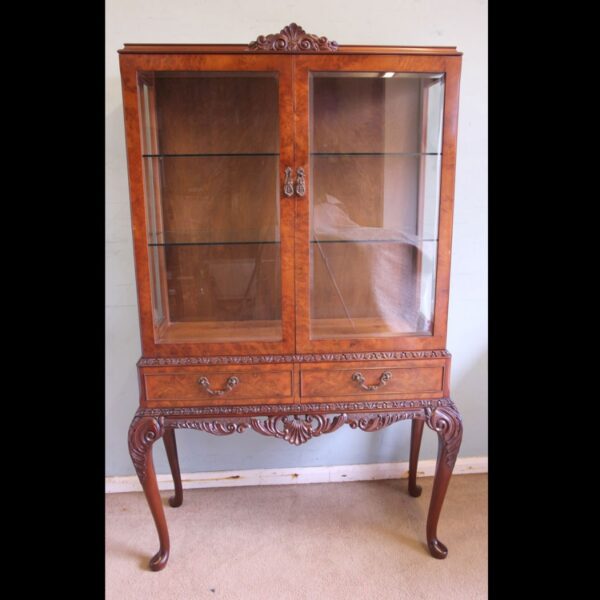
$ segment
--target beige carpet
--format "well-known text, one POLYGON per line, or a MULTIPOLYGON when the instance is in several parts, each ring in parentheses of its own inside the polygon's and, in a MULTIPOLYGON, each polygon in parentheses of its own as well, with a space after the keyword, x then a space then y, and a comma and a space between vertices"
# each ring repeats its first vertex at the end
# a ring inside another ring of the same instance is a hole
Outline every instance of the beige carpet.
MULTIPOLYGON (((433 478, 419 479, 424 491, 419 499, 407 495, 407 480, 185 490, 183 506, 176 508, 165 505, 171 540, 171 555, 167 567, 157 574, 147 570, 147 561, 159 547, 150 512, 141 493, 108 494, 106 500, 106 596, 107 600, 160 599, 180 600, 221 599, 267 600, 274 599, 412 599, 477 600, 487 598, 487 475, 459 475, 452 478, 438 528, 440 540, 450 548, 446 560, 432 559, 425 546, 425 521, 433 478)), ((165 502, 170 493, 162 492, 165 502)))

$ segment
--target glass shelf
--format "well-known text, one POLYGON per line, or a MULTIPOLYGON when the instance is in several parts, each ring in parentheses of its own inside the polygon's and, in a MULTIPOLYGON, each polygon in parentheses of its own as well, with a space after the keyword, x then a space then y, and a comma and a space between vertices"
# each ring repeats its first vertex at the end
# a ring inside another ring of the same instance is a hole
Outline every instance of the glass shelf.
POLYGON ((442 153, 430 152, 310 152, 311 156, 405 156, 409 157, 432 156, 442 156, 442 153))
POLYGON ((416 240, 396 239, 354 239, 322 240, 313 240, 309 240, 311 244, 321 244, 344 243, 356 244, 357 243, 395 243, 417 245, 421 243, 437 243, 438 239, 420 239, 416 240))
POLYGON ((188 246, 215 246, 238 245, 251 245, 274 244, 278 244, 281 242, 269 240, 267 241, 257 240, 252 241, 227 241, 205 242, 152 242, 148 243, 148 246, 153 247, 165 247, 188 246))
POLYGON ((179 153, 145 154, 141 155, 145 158, 169 158, 182 157, 186 158, 195 157, 226 157, 249 156, 253 157, 256 156, 279 156, 279 153, 263 153, 258 152, 254 153, 179 153))
POLYGON ((437 237, 431 237, 428 235, 419 235, 398 229, 382 227, 329 227, 317 228, 311 232, 311 243, 393 243, 407 244, 418 246, 424 243, 435 243, 438 241, 437 237))
MULTIPOLYGON (((166 247, 189 246, 216 246, 239 245, 251 245, 274 244, 279 244, 279 241, 268 240, 264 241, 258 240, 252 241, 227 241, 205 242, 152 242, 148 243, 148 247, 166 247)), ((379 243, 400 243, 417 245, 421 243, 436 243, 438 239, 427 239, 409 240, 397 239, 327 239, 329 240, 314 239, 310 240, 310 244, 328 244, 347 243, 354 244, 358 243, 362 244, 379 243)))
POLYGON ((262 229, 236 229, 232 227, 216 227, 212 230, 200 229, 153 231, 148 232, 148 246, 155 247, 184 246, 207 246, 242 245, 279 244, 279 227, 274 224, 268 224, 262 229))

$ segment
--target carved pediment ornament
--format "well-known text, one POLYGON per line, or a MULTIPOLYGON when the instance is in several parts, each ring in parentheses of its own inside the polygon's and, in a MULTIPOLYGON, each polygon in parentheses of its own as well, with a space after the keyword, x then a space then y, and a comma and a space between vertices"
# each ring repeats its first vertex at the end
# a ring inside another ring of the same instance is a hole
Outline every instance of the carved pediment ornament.
POLYGON ((336 52, 339 47, 336 41, 330 41, 325 37, 319 37, 313 34, 306 33, 304 29, 295 23, 294 22, 282 29, 278 34, 270 34, 266 36, 260 35, 256 41, 251 42, 248 49, 252 51, 297 52, 336 52))

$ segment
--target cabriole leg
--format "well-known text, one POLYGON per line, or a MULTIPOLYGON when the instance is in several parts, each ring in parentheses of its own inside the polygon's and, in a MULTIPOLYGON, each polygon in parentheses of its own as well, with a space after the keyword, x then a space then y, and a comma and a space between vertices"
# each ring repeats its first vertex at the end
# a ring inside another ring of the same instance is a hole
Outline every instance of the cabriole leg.
POLYGON ((141 417, 135 416, 129 430, 129 451, 157 528, 160 545, 159 550, 150 561, 149 565, 151 570, 158 571, 166 566, 169 556, 170 545, 167 525, 152 459, 152 444, 163 435, 164 429, 162 418, 157 419, 153 417, 141 417))
POLYGON ((166 427, 164 432, 163 439, 174 483, 175 495, 169 498, 169 504, 173 507, 177 507, 181 506, 183 499, 183 492, 176 444, 175 433, 173 428, 166 427))
POLYGON ((454 405, 438 407, 432 411, 430 409, 426 411, 428 426, 438 433, 438 454, 434 481, 427 522, 427 539, 429 550, 433 557, 440 559, 446 558, 448 551, 446 547, 437 537, 437 527, 441 510, 462 439, 462 424, 460 416, 454 405))
POLYGON ((416 484, 418 460, 425 420, 421 419, 413 419, 411 429, 411 439, 409 465, 409 494, 414 497, 420 497, 422 490, 422 488, 416 484))

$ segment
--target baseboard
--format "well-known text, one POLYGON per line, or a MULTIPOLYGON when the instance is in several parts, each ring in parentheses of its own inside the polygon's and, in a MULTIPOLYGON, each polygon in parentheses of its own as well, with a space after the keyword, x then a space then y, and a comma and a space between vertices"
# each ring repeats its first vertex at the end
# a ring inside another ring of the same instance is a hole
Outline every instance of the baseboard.
MULTIPOLYGON (((408 462, 354 465, 326 466, 274 469, 264 469, 187 473, 182 474, 182 483, 185 489, 262 485, 300 484, 408 478, 408 462)), ((488 473, 488 457, 459 457, 453 471, 453 475, 481 473, 488 473)), ((114 476, 105 478, 105 492, 111 493, 141 491, 141 486, 136 476, 114 476)), ((436 460, 422 460, 418 466, 418 477, 429 477, 434 475, 436 460)), ((157 476, 160 490, 173 490, 172 475, 162 474, 157 476)))

